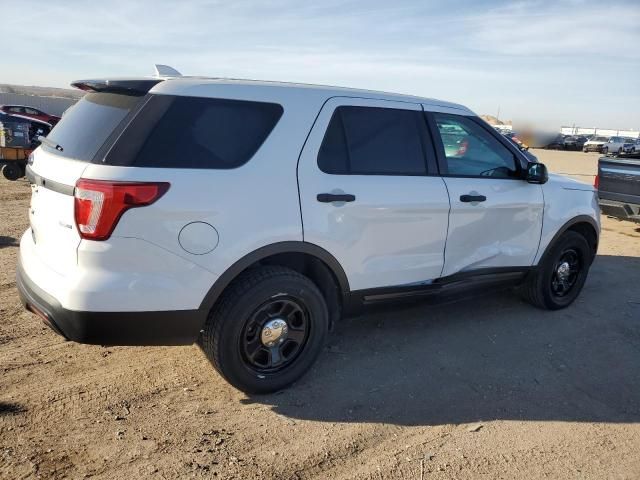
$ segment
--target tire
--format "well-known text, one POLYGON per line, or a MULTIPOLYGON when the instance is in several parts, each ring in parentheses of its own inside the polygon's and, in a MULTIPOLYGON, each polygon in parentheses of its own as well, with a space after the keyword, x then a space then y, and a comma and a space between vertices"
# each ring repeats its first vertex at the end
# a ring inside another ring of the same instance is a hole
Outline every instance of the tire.
POLYGON ((280 390, 300 378, 313 364, 324 346, 329 328, 329 315, 325 299, 315 284, 308 278, 293 270, 278 266, 266 266, 252 269, 242 274, 228 287, 210 313, 199 341, 200 346, 216 370, 233 386, 247 393, 262 394, 280 390), (286 331, 275 345, 264 344, 265 340, 277 337, 282 332, 276 322, 286 321, 286 331))
POLYGON ((4 164, 2 168, 2 174, 7 180, 14 181, 18 179, 22 176, 21 168, 14 162, 4 164))
POLYGON ((603 147, 602 150, 602 154, 607 155, 608 153, 608 147, 603 147))
POLYGON ((538 308, 550 310, 556 310, 568 307, 578 296, 583 287, 587 277, 589 268, 593 259, 593 253, 585 237, 574 231, 567 231, 558 238, 541 260, 539 266, 529 275, 521 289, 521 294, 524 299, 538 308), (573 263, 570 259, 575 255, 578 265, 575 275, 570 273, 564 285, 561 280, 560 268, 566 261, 570 266, 570 271, 573 271, 573 263), (559 289, 565 289, 566 285, 570 285, 563 294, 559 294, 559 289))

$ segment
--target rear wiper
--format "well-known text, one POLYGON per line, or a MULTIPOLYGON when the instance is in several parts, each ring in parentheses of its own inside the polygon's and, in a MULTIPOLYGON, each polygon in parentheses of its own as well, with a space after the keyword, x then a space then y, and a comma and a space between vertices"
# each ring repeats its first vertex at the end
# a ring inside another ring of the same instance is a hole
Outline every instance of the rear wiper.
POLYGON ((37 138, 39 142, 43 143, 56 150, 62 152, 64 148, 55 142, 43 136, 38 136, 37 138))

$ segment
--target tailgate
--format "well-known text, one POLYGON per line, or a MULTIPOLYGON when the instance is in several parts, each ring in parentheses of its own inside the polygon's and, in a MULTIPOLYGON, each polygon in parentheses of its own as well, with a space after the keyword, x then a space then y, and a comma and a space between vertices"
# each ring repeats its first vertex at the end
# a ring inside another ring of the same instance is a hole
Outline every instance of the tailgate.
POLYGON ((74 200, 73 193, 75 184, 86 167, 88 163, 57 156, 38 148, 33 155, 33 163, 28 167, 27 176, 31 184, 32 194, 29 215, 32 236, 37 254, 44 263, 63 276, 67 271, 77 263, 76 254, 80 239, 74 220, 74 200))
POLYGON ((144 97, 139 95, 100 92, 87 94, 76 104, 67 110, 61 120, 50 133, 42 146, 35 150, 27 170, 27 176, 32 186, 32 198, 29 216, 37 254, 45 264, 62 275, 77 264, 77 250, 80 240, 74 217, 74 188, 86 168, 100 153, 101 149, 108 147, 111 139, 135 112, 137 107, 144 101, 144 97))
POLYGON ((610 159, 600 158, 598 165, 599 184, 598 188, 600 197, 614 200, 627 201, 634 203, 640 204, 640 159, 610 159))

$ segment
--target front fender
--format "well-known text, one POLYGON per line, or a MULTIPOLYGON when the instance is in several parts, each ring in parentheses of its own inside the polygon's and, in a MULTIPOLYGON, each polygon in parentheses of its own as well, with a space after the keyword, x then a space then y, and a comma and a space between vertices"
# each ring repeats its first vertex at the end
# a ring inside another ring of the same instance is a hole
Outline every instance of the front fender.
POLYGON ((600 233, 600 211, 598 203, 597 193, 594 189, 587 185, 563 178, 564 182, 555 181, 546 183, 543 190, 545 198, 545 208, 540 242, 534 265, 537 265, 545 253, 560 235, 572 227, 580 223, 587 223, 594 229, 597 239, 600 233))

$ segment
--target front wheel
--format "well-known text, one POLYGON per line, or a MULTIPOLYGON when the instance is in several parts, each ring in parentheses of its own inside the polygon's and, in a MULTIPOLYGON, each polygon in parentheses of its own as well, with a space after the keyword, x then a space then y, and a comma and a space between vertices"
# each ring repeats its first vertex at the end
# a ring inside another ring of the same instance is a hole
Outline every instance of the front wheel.
POLYGON ((244 273, 230 285, 209 315, 199 343, 210 361, 219 373, 230 383, 237 388, 248 393, 270 393, 284 388, 302 376, 314 362, 323 348, 327 335, 329 324, 328 309, 322 293, 310 279, 293 270, 278 266, 266 266, 252 269, 244 273))
POLYGON ((561 236, 545 255, 536 269, 530 274, 521 290, 525 300, 537 307, 550 310, 557 310, 567 307, 576 299, 583 287, 587 277, 588 271, 593 259, 593 252, 585 237, 576 232, 568 231, 561 236))
POLYGON ((603 147, 602 149, 602 153, 605 155, 609 154, 608 153, 608 147, 603 147))

